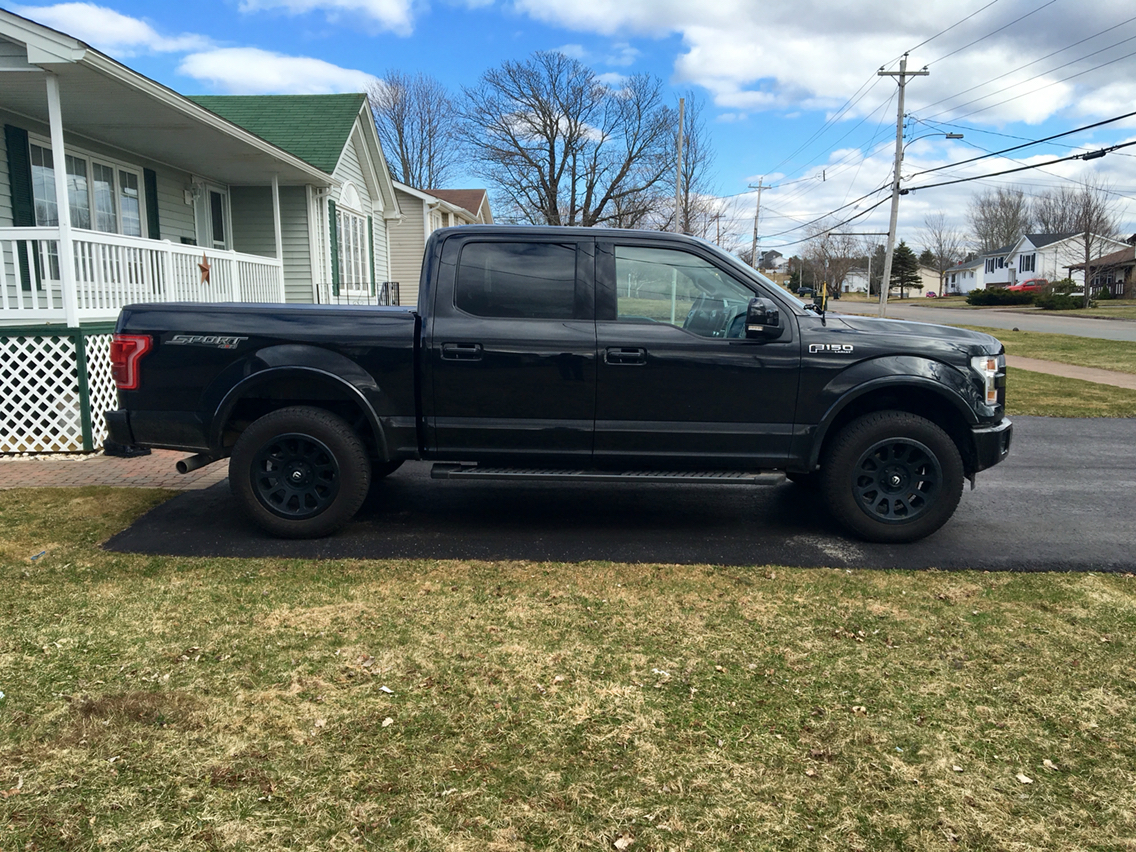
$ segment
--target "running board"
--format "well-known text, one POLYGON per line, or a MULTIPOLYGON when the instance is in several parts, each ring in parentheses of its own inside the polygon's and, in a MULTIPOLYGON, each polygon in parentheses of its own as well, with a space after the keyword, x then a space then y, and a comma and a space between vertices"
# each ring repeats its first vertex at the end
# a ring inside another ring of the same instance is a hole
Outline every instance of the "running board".
POLYGON ((601 482, 667 482, 697 484, 772 486, 782 484, 786 478, 783 472, 707 471, 620 471, 572 470, 545 468, 524 468, 490 467, 468 464, 435 463, 430 471, 433 479, 552 481, 601 482))

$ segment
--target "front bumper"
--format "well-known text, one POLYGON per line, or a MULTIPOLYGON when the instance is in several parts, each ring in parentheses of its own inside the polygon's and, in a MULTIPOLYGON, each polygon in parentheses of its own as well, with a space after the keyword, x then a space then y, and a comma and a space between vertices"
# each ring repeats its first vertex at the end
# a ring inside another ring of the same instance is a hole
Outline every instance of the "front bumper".
POLYGON ((994 426, 976 427, 972 429, 975 449, 975 467, 974 472, 985 470, 1003 461, 1008 455, 1012 439, 1013 425, 1009 418, 1004 419, 994 426))

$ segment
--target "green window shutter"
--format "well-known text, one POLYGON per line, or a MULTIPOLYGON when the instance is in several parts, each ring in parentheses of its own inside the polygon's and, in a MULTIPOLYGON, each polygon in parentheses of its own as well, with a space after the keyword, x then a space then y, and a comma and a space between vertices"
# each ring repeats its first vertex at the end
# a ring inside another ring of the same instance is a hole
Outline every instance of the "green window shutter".
POLYGON ((330 253, 332 272, 332 293, 338 297, 340 284, 339 255, 337 213, 336 202, 329 200, 328 204, 329 216, 329 225, 330 253))
POLYGON ((144 181, 145 197, 147 209, 148 233, 149 239, 160 240, 161 236, 159 220, 156 174, 152 169, 144 169, 144 181))
MULTIPOLYGON (((35 217, 29 145, 27 130, 10 125, 4 127, 11 200, 13 212, 13 223, 15 227, 35 227, 35 217)), ((24 289, 31 290, 31 271, 28 265, 26 250, 26 242, 21 241, 16 244, 16 250, 19 256, 19 271, 24 289)), ((36 265, 36 275, 38 280, 39 276, 38 262, 39 253, 33 242, 33 254, 36 265)))
POLYGON ((370 258, 370 292, 373 297, 376 293, 376 281, 374 251, 374 240, 373 217, 369 214, 367 218, 368 226, 368 236, 369 240, 368 251, 368 255, 370 258))

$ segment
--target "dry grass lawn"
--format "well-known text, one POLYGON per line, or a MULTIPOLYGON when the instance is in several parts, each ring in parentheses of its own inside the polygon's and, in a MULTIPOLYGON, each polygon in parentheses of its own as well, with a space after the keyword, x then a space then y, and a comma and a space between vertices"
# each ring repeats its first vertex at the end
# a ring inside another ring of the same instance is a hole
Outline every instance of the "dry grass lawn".
POLYGON ((561 850, 954 850, 1136 849, 1136 580, 1129 576, 895 572, 659 565, 171 559, 108 553, 96 544, 168 494, 93 488, 0 493, 0 848, 7 850, 561 850))

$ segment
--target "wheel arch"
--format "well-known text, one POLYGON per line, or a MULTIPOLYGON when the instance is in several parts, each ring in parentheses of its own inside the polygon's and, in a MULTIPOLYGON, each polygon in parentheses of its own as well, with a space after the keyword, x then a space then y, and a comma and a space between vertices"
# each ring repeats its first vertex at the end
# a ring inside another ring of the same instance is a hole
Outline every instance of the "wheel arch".
POLYGON ((827 411, 819 424, 808 461, 808 470, 816 469, 826 444, 836 436, 845 425, 864 415, 879 411, 892 410, 902 411, 923 417, 940 426, 954 442, 962 458, 965 471, 969 476, 977 469, 977 456, 971 429, 978 421, 964 399, 941 382, 915 377, 885 377, 867 382, 841 397, 827 411))
MULTIPOLYGON (((210 445, 221 455, 227 455, 240 433, 248 423, 272 411, 293 406, 305 405, 333 411, 352 424, 374 457, 380 461, 390 460, 388 444, 378 413, 360 386, 341 375, 313 365, 292 364, 265 367, 243 378, 224 393, 212 419, 209 430, 210 445)), ((373 380, 367 375, 367 380, 373 385, 373 380)))

